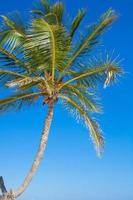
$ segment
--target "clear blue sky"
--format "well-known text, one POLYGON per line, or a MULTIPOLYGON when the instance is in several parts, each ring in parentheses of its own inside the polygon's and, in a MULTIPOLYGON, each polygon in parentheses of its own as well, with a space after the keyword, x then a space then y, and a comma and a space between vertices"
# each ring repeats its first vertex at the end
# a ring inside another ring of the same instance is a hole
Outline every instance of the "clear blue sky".
MULTIPOLYGON (((102 92, 102 99, 104 107, 104 115, 99 117, 104 133, 106 140, 105 152, 102 159, 97 158, 91 142, 88 135, 88 131, 77 123, 58 105, 55 110, 54 120, 51 131, 46 152, 45 157, 38 172, 30 186, 22 197, 19 198, 22 200, 85 200, 133 200, 133 109, 133 58, 132 54, 133 34, 133 0, 79 0, 75 1, 69 0, 64 0, 67 6, 68 12, 73 16, 76 12, 78 8, 87 7, 89 12, 87 17, 83 25, 94 21, 107 9, 111 7, 115 9, 120 14, 120 18, 104 36, 104 44, 107 50, 111 51, 115 48, 116 55, 120 52, 120 57, 125 59, 122 64, 126 72, 125 76, 119 82, 116 87, 110 87, 102 92)), ((36 105, 30 109, 22 111, 19 113, 10 113, 0 116, 0 174, 4 176, 7 187, 17 187, 22 181, 30 167, 37 149, 45 115, 44 109, 36 105)), ((29 11, 33 3, 33 0, 2 0, 0 6, 0 14, 5 14, 14 10, 19 10, 22 14, 23 18, 27 21, 26 12, 29 11)))

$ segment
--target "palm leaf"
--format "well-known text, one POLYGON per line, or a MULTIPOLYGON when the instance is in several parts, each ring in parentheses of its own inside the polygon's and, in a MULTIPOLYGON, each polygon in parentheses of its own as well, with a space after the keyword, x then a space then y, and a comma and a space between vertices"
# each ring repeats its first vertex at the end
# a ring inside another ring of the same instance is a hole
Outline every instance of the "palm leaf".
POLYGON ((2 27, 2 31, 0 31, 0 56, 2 63, 3 67, 18 67, 20 66, 27 71, 28 69, 28 68, 24 62, 23 46, 25 38, 25 29, 19 19, 18 15, 15 15, 16 19, 15 20, 11 19, 7 16, 1 16, 4 22, 4 27, 2 27))
POLYGON ((91 94, 87 91, 82 88, 83 89, 80 89, 76 87, 75 86, 74 84, 72 85, 69 84, 65 86, 64 89, 63 93, 65 93, 69 94, 70 98, 71 96, 75 96, 75 99, 78 99, 86 111, 88 110, 90 112, 99 112, 97 113, 101 112, 101 108, 98 103, 97 101, 96 103, 96 98, 93 94, 93 97, 92 94, 91 94))
POLYGON ((44 14, 41 10, 37 9, 33 9, 32 12, 34 14, 41 15, 39 16, 44 16, 44 14))
POLYGON ((0 84, 1 88, 5 88, 6 87, 7 88, 8 87, 7 83, 8 83, 21 78, 25 78, 27 76, 23 74, 15 71, 7 70, 1 70, 0 68, 0 84))
POLYGON ((20 77, 23 78, 28 77, 25 75, 14 71, 6 70, 1 70, 0 68, 0 75, 4 75, 11 76, 9 75, 14 76, 20 78, 20 77))
POLYGON ((52 7, 52 11, 56 16, 57 22, 60 26, 62 23, 62 22, 64 11, 64 6, 62 2, 56 2, 52 7))
POLYGON ((113 21, 116 20, 117 17, 114 11, 114 10, 109 9, 111 10, 109 10, 102 16, 100 21, 97 25, 93 26, 93 28, 92 32, 90 32, 81 43, 74 53, 73 54, 64 68, 63 72, 67 71, 78 57, 85 52, 91 48, 94 43, 95 45, 95 41, 97 37, 101 35, 106 28, 111 24, 112 24, 113 21))
POLYGON ((18 66, 21 67, 27 71, 28 69, 28 67, 20 58, 16 57, 17 56, 12 53, 13 52, 8 51, 5 49, 1 47, 0 48, 0 57, 2 62, 1 66, 6 67, 10 67, 8 68, 13 67, 17 66, 16 67, 18 66))
POLYGON ((64 7, 63 3, 59 1, 60 2, 57 2, 52 5, 50 5, 48 1, 44 0, 42 0, 41 2, 40 0, 40 5, 36 6, 35 9, 32 10, 32 13, 36 14, 40 17, 43 17, 48 23, 52 25, 52 24, 57 25, 55 24, 61 25, 62 23, 63 16, 64 12, 64 7))
POLYGON ((108 73, 112 72, 110 73, 112 74, 111 78, 108 83, 108 85, 110 81, 113 80, 114 80, 114 79, 117 74, 121 74, 122 73, 121 69, 117 66, 113 65, 110 65, 110 62, 109 64, 105 64, 102 66, 101 66, 90 68, 89 69, 82 72, 83 73, 72 72, 72 73, 74 77, 74 78, 71 79, 67 81, 61 85, 60 89, 64 87, 66 85, 76 81, 91 77, 91 78, 100 76, 101 79, 101 76, 105 77, 107 76, 108 78, 108 73))
POLYGON ((4 99, 0 99, 0 112, 4 112, 10 109, 16 110, 14 109, 19 109, 24 105, 28 104, 28 105, 34 102, 34 100, 38 99, 38 97, 43 95, 43 92, 35 92, 37 93, 31 92, 33 93, 22 93, 14 95, 4 99))
POLYGON ((48 1, 46 0, 43 0, 39 1, 35 6, 33 10, 32 8, 32 13, 36 15, 34 16, 38 15, 37 16, 45 17, 45 14, 46 16, 49 12, 50 14, 51 8, 51 7, 48 1))
POLYGON ((48 0, 41 0, 41 3, 46 13, 49 13, 51 9, 51 7, 48 0))
POLYGON ((76 32, 80 24, 84 18, 86 13, 86 11, 82 9, 81 8, 78 12, 77 16, 75 17, 71 25, 70 36, 72 38, 76 32))
MULTIPOLYGON (((58 68, 64 64, 64 59, 69 47, 69 39, 64 28, 58 26, 54 26, 50 25, 43 19, 35 19, 37 20, 33 20, 32 25, 31 32, 29 36, 29 41, 27 41, 26 47, 29 51, 27 56, 30 57, 32 51, 33 54, 34 49, 37 54, 37 49, 39 49, 39 54, 34 56, 36 56, 41 57, 41 61, 43 66, 47 66, 49 71, 50 71, 52 78, 52 79, 54 82, 56 66, 58 68), (42 56, 43 54, 43 58, 42 56)), ((30 60, 32 61, 33 59, 34 65, 35 65, 39 67, 38 64, 39 63, 34 62, 34 58, 30 60)))
POLYGON ((60 95, 59 97, 64 100, 65 100, 66 103, 72 107, 70 109, 74 110, 75 109, 77 114, 79 114, 82 119, 83 117, 83 119, 89 128, 90 130, 90 134, 95 145, 98 155, 100 156, 102 152, 104 144, 103 138, 100 127, 99 127, 98 123, 89 116, 83 108, 83 107, 76 102, 71 99, 71 98, 64 95, 60 95))
POLYGON ((19 35, 23 37, 25 36, 25 27, 21 19, 20 20, 20 16, 19 13, 15 13, 13 14, 9 17, 10 16, 1 15, 2 20, 3 18, 4 26, 5 26, 4 29, 7 30, 13 30, 17 32, 18 34, 19 35))
POLYGON ((9 18, 8 16, 3 16, 3 15, 1 16, 4 22, 4 27, 2 27, 2 31, 0 33, 0 46, 5 48, 6 49, 11 51, 11 52, 16 49, 19 48, 19 49, 21 48, 24 41, 25 36, 26 32, 25 34, 25 28, 22 23, 21 23, 19 19, 19 15, 15 15, 15 19, 14 20, 9 18))
POLYGON ((13 80, 6 83, 7 86, 10 87, 19 87, 20 88, 26 86, 30 84, 33 85, 31 84, 35 84, 39 83, 44 82, 43 78, 39 77, 26 77, 25 75, 25 77, 13 80))

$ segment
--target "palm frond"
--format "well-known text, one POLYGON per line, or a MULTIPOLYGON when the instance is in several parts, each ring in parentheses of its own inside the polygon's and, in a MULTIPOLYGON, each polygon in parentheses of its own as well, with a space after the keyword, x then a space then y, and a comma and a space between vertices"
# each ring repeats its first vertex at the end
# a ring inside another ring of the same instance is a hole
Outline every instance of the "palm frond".
POLYGON ((20 73, 8 70, 1 70, 0 68, 0 84, 3 88, 7 82, 7 81, 11 81, 17 78, 24 78, 25 76, 20 73))
POLYGON ((26 64, 24 60, 23 46, 26 34, 25 29, 20 21, 19 16, 17 15, 13 16, 16 18, 14 20, 7 16, 3 16, 3 15, 1 16, 4 22, 4 26, 2 26, 0 33, 0 52, 1 66, 4 67, 8 68, 8 69, 16 67, 17 69, 17 67, 27 71, 28 70, 28 66, 26 66, 26 64))
POLYGON ((40 16, 44 16, 44 14, 41 10, 37 9, 33 9, 32 12, 34 14, 36 14, 40 16))
POLYGON ((65 67, 64 66, 63 72, 67 71, 75 61, 78 58, 91 48, 96 41, 97 37, 101 35, 107 27, 109 27, 112 23, 113 22, 115 21, 117 17, 114 11, 115 10, 109 9, 101 18, 100 22, 94 26, 93 27, 92 31, 90 32, 89 33, 84 39, 73 54, 72 55, 69 60, 65 67))
POLYGON ((0 68, 0 75, 7 75, 8 76, 9 75, 14 76, 20 78, 20 77, 23 78, 28 77, 25 75, 14 71, 6 70, 1 70, 0 68))
POLYGON ((20 87, 18 88, 24 87, 28 85, 33 83, 34 84, 40 83, 45 81, 44 80, 44 79, 40 77, 29 77, 23 76, 25 77, 17 79, 10 81, 9 80, 6 84, 6 86, 11 87, 20 87))
POLYGON ((20 93, 9 97, 4 99, 0 99, 0 112, 4 112, 11 109, 15 110, 16 108, 16 110, 21 109, 23 105, 29 105, 33 103, 34 101, 38 99, 38 97, 42 96, 43 94, 43 92, 39 92, 33 93, 35 92, 30 93, 26 92, 28 93, 20 93))
POLYGON ((53 25, 57 25, 55 24, 61 25, 62 23, 63 16, 64 12, 64 7, 63 3, 59 1, 60 2, 56 2, 52 5, 50 5, 48 1, 44 0, 42 0, 39 5, 35 7, 36 8, 32 10, 32 13, 35 14, 44 19, 50 24, 53 25))
POLYGON ((23 25, 21 20, 19 14, 16 13, 15 16, 13 14, 12 17, 14 16, 15 19, 13 20, 12 18, 11 20, 9 16, 1 15, 1 17, 3 20, 5 26, 4 29, 7 30, 13 30, 17 32, 18 34, 19 35, 23 37, 25 34, 25 29, 24 25, 23 25))
POLYGON ((73 113, 75 113, 75 109, 76 111, 76 115, 78 114, 81 118, 82 119, 84 120, 86 124, 89 128, 91 137, 95 145, 98 155, 99 156, 100 156, 103 150, 104 142, 100 127, 96 121, 90 117, 88 113, 85 111, 81 105, 74 101, 73 100, 73 99, 65 95, 59 95, 60 98, 64 100, 66 104, 71 106, 69 108, 71 112, 71 108, 73 113))
POLYGON ((39 17, 43 17, 43 18, 48 14, 51 12, 51 7, 50 3, 46 0, 40 0, 40 1, 36 3, 36 4, 32 10, 33 16, 35 15, 35 17, 38 16, 39 17))
POLYGON ((95 144, 96 144, 96 149, 99 157, 100 155, 101 157, 102 152, 103 154, 104 140, 100 126, 97 121, 93 119, 90 117, 86 117, 85 120, 86 120, 86 124, 90 130, 92 139, 93 139, 95 144))
POLYGON ((0 58, 2 62, 1 64, 1 68, 2 66, 8 68, 14 67, 17 66, 15 67, 19 66, 21 68, 25 69, 27 72, 28 68, 29 67, 25 64, 27 63, 22 62, 24 61, 22 60, 15 55, 11 52, 7 50, 2 47, 0 47, 0 58))
POLYGON ((26 74, 21 73, 11 70, 13 71, 9 70, 6 70, 0 69, 0 85, 3 89, 3 87, 7 87, 7 83, 11 82, 15 80, 17 80, 21 78, 22 79, 24 79, 28 77, 26 74))
POLYGON ((40 63, 39 65, 38 60, 35 61, 33 57, 32 56, 31 63, 33 60, 33 65, 36 65, 38 68, 39 66, 37 65, 43 66, 42 70, 43 68, 43 71, 46 65, 48 70, 51 74, 52 78, 53 81, 54 79, 56 67, 57 69, 63 66, 61 65, 64 64, 64 59, 69 48, 69 37, 68 37, 66 32, 63 27, 49 25, 44 19, 35 19, 37 20, 33 20, 32 24, 31 31, 30 35, 28 36, 29 40, 26 45, 26 49, 30 50, 29 51, 27 56, 30 57, 32 51, 32 55, 34 55, 39 58, 41 57, 40 63), (33 54, 33 53, 35 50, 36 54, 37 55, 33 54), (38 53, 37 54, 37 49, 39 49, 38 53))
POLYGON ((88 80, 88 85, 89 87, 89 83, 90 79, 88 78, 92 78, 94 80, 95 77, 97 79, 102 77, 102 81, 105 80, 105 82, 104 86, 105 84, 107 85, 112 81, 114 81, 117 75, 121 74, 122 72, 121 68, 119 66, 110 64, 111 63, 106 63, 102 65, 97 67, 93 67, 86 70, 82 72, 70 72, 73 77, 74 78, 70 79, 64 83, 62 84, 60 88, 62 88, 66 85, 76 81, 80 81, 83 80, 84 82, 86 77, 89 81, 88 80), (104 78, 105 76, 105 79, 104 78))
POLYGON ((15 19, 10 19, 11 17, 6 16, 2 15, 1 17, 3 20, 4 26, 2 27, 2 31, 0 33, 0 46, 6 49, 6 50, 10 50, 11 52, 16 49, 19 48, 21 48, 24 40, 25 36, 26 33, 25 28, 22 23, 20 19, 19 15, 14 15, 15 19))
POLYGON ((93 96, 91 92, 90 94, 86 89, 81 88, 83 89, 75 87, 75 84, 71 85, 73 84, 69 84, 65 86, 64 89, 62 93, 66 93, 69 94, 70 98, 71 96, 75 96, 75 99, 78 99, 86 111, 92 112, 99 113, 102 111, 101 107, 96 99, 96 97, 93 93, 93 96))
POLYGON ((76 32, 78 28, 85 16, 86 12, 84 9, 80 9, 78 12, 77 16, 75 17, 71 25, 70 36, 72 38, 76 32))
POLYGON ((12 30, 8 30, 10 31, 5 31, 0 33, 0 47, 2 47, 7 50, 11 52, 12 52, 19 48, 19 52, 21 47, 22 49, 23 42, 23 38, 18 35, 17 32, 16 32, 12 30))
POLYGON ((46 13, 49 13, 50 12, 51 8, 50 4, 48 0, 41 0, 41 3, 46 13))
POLYGON ((63 16, 64 12, 64 7, 63 3, 59 1, 60 2, 56 2, 52 7, 52 12, 56 15, 57 21, 57 22, 60 26, 62 23, 63 16))

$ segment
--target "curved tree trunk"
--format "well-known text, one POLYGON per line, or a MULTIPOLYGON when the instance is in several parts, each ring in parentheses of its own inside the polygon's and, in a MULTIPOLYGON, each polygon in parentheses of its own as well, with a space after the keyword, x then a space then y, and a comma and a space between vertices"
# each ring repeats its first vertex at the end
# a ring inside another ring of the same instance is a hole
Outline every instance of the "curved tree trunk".
POLYGON ((14 191, 13 190, 13 194, 14 198, 16 198, 22 194, 26 189, 31 181, 37 170, 43 157, 46 146, 46 145, 48 138, 50 128, 52 120, 53 114, 53 105, 49 105, 47 117, 45 122, 44 129, 42 133, 40 144, 36 157, 29 172, 24 181, 20 186, 19 188, 14 191))

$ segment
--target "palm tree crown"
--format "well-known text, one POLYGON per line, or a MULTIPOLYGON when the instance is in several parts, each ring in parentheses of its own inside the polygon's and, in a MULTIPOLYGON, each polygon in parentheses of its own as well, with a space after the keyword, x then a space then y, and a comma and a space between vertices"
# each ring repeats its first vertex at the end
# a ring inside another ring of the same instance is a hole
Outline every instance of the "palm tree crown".
POLYGON ((82 34, 78 41, 74 40, 80 24, 86 15, 86 10, 80 9, 68 28, 64 21, 64 6, 61 2, 57 2, 51 5, 47 0, 41 0, 40 5, 36 7, 32 11, 32 16, 30 22, 25 26, 17 15, 15 19, 11 16, 1 16, 3 23, 0 32, 0 85, 5 88, 10 88, 11 96, 0 100, 0 111, 4 112, 10 109, 19 109, 26 105, 26 104, 31 105, 41 97, 43 104, 52 105, 61 99, 63 103, 70 111, 76 113, 85 122, 89 129, 98 153, 101 153, 103 146, 103 137, 98 123, 92 118, 92 114, 102 110, 96 100, 97 84, 102 83, 106 87, 111 82, 115 81, 117 75, 121 74, 122 71, 116 62, 107 58, 93 63, 90 61, 92 48, 99 44, 99 38, 108 27, 116 20, 117 16, 114 10, 110 9, 103 15, 98 22, 90 26, 89 27, 84 35, 82 34))

